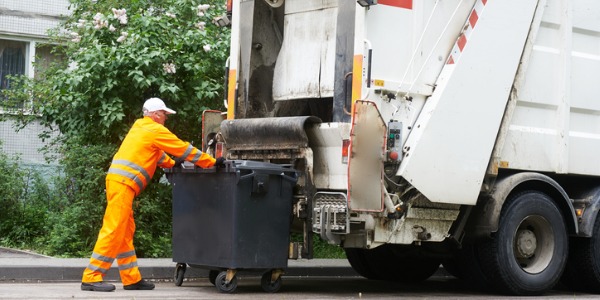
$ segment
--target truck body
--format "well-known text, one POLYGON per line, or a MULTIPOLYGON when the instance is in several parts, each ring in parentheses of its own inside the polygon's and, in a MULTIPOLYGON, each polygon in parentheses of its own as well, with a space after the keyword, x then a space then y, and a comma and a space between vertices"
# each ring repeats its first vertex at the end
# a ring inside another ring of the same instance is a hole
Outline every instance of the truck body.
POLYGON ((427 279, 442 263, 449 272, 474 284, 517 295, 540 295, 561 281, 569 287, 600 292, 600 154, 600 64, 600 2, 589 0, 455 0, 420 1, 406 0, 234 0, 230 2, 231 50, 227 68, 227 119, 204 134, 214 137, 228 159, 245 159, 290 164, 300 172, 294 203, 294 226, 304 237, 290 247, 290 257, 312 257, 312 233, 344 249, 353 268, 366 278, 409 282, 427 279))

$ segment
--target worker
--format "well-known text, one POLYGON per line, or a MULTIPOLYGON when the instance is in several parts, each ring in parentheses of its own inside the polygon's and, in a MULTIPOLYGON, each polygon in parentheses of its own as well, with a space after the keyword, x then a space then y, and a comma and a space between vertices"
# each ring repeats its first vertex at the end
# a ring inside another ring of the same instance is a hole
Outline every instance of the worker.
POLYGON ((113 158, 106 179, 107 205, 102 224, 89 264, 84 271, 82 279, 81 289, 88 291, 115 291, 115 285, 104 282, 103 278, 116 258, 121 280, 125 290, 150 290, 155 288, 154 284, 143 279, 139 271, 133 241, 135 226, 132 207, 133 199, 142 192, 150 182, 157 167, 170 168, 175 165, 175 160, 166 154, 173 155, 177 161, 187 160, 202 168, 207 168, 224 164, 224 157, 216 159, 178 138, 164 126, 167 115, 177 113, 166 106, 160 98, 149 98, 143 105, 143 117, 135 122, 123 141, 119 149, 113 158))

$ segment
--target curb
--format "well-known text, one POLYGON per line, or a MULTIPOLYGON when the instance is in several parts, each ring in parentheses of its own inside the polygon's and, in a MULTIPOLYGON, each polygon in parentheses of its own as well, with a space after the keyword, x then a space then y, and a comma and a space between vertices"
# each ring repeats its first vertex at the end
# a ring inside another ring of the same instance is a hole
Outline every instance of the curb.
MULTIPOLYGON (((80 281, 83 271, 89 260, 85 259, 67 259, 40 257, 32 257, 30 258, 0 258, 0 282, 41 282, 64 281, 80 281)), ((290 260, 284 276, 307 277, 305 276, 325 276, 354 277, 359 276, 350 266, 346 260, 338 259, 315 259, 311 260, 290 260)), ((154 280, 174 280, 176 263, 168 259, 138 259, 139 269, 144 278, 154 280)), ((208 270, 188 266, 184 275, 184 279, 208 278, 208 270)), ((106 281, 120 281, 116 262, 107 273, 105 277, 106 281)), ((241 270, 239 276, 260 276, 261 272, 241 270)))

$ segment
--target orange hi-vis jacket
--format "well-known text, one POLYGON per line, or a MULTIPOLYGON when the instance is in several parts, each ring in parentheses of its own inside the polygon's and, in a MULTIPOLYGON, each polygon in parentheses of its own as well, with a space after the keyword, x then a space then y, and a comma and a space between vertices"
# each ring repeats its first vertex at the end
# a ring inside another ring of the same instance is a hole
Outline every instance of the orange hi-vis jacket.
POLYGON ((178 159, 189 161, 200 167, 205 168, 212 167, 216 160, 211 156, 194 147, 189 143, 181 140, 167 129, 166 127, 154 121, 150 117, 145 117, 136 121, 125 138, 114 157, 106 178, 108 180, 120 182, 132 188, 138 196, 141 193, 151 180, 156 169, 156 167, 169 168, 174 166, 175 161, 165 154, 167 153, 174 156, 178 159))

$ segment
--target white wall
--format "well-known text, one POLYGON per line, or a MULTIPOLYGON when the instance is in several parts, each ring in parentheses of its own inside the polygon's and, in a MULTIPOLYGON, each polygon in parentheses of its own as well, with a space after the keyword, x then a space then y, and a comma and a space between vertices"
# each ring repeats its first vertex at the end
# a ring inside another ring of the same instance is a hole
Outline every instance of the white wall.
POLYGON ((56 27, 59 23, 61 17, 69 13, 68 8, 69 0, 2 0, 0 3, 0 37, 4 36, 25 37, 43 39, 46 37, 46 31, 50 28, 56 27))

